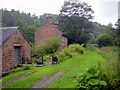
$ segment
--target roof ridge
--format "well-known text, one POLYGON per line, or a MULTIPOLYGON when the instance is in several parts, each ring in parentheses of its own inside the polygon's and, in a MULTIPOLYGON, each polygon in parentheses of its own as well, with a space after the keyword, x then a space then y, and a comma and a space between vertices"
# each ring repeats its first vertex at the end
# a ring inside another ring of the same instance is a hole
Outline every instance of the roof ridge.
POLYGON ((13 28, 18 28, 18 26, 14 27, 4 27, 0 28, 1 29, 13 28))
MULTIPOLYGON (((23 30, 20 30, 21 29, 17 26, 18 27, 8 27, 0 28, 0 29, 2 32, 2 46, 6 40, 10 37, 11 37, 11 36, 15 31, 19 30, 21 33, 30 46, 32 46, 27 39, 22 31, 23 30)), ((0 46, 1 46, 1 45, 0 44, 0 46)))
POLYGON ((44 25, 39 29, 36 31, 34 32, 37 32, 45 26, 46 26, 46 24, 44 25))

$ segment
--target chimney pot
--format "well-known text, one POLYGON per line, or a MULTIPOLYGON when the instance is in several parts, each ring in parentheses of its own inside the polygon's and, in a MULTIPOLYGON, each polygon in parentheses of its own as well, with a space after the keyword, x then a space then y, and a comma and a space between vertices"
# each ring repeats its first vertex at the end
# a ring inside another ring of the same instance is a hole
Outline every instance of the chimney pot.
POLYGON ((58 28, 59 26, 58 20, 56 23, 55 21, 55 27, 58 28))
POLYGON ((52 22, 52 14, 47 14, 47 19, 46 23, 49 24, 53 23, 52 22))

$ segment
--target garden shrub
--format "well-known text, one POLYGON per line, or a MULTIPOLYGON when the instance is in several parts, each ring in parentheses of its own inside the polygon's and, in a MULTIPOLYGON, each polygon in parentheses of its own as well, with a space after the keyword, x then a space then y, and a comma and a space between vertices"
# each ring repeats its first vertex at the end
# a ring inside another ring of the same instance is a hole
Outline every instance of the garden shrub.
POLYGON ((97 44, 100 46, 98 47, 111 46, 113 45, 113 39, 110 35, 106 34, 101 34, 97 39, 97 44))
POLYGON ((56 36, 56 35, 52 37, 51 37, 46 40, 44 46, 45 44, 46 49, 44 50, 46 50, 46 54, 50 54, 55 52, 59 49, 59 45, 60 46, 62 42, 62 38, 60 36, 56 36))
MULTIPOLYGON (((56 52, 58 51, 56 50, 58 50, 60 45, 61 45, 62 40, 61 36, 56 36, 56 35, 52 37, 51 37, 47 39, 46 39, 44 43, 40 43, 40 44, 37 49, 36 52, 36 54, 43 57, 43 61, 44 59, 44 55, 47 55, 52 54, 56 52)), ((48 59, 46 56, 45 59, 48 59)))
MULTIPOLYGON (((32 62, 37 62, 38 63, 42 62, 42 57, 37 57, 39 58, 31 58, 32 62)), ((52 55, 46 55, 43 57, 43 61, 50 60, 52 59, 52 55)))
POLYGON ((84 52, 84 47, 82 45, 76 44, 73 44, 69 45, 69 46, 64 48, 61 52, 56 52, 54 55, 58 56, 59 61, 63 61, 63 60, 71 58, 77 55, 78 54, 83 54, 84 52), (57 53, 57 54, 56 55, 56 53, 57 53))
POLYGON ((29 70, 30 68, 30 66, 29 65, 25 65, 24 68, 25 70, 29 70))
POLYGON ((52 37, 51 37, 47 39, 46 39, 45 43, 40 43, 40 44, 37 49, 37 54, 43 56, 41 55, 45 55, 49 54, 54 53, 58 50, 60 45, 62 41, 61 37, 59 36, 54 36, 52 37))
POLYGON ((70 49, 70 51, 75 52, 77 52, 83 54, 84 49, 82 45, 76 44, 71 44, 73 45, 69 45, 68 49, 70 49))
POLYGON ((39 62, 37 63, 41 62, 41 58, 37 58, 39 59, 34 59, 34 62, 39 62))
POLYGON ((82 73, 80 73, 76 74, 76 76, 77 80, 73 81, 78 83, 77 88, 84 89, 95 89, 99 88, 99 89, 104 87, 104 89, 107 84, 105 81, 99 79, 100 73, 97 67, 92 67, 88 69, 87 69, 82 73))
POLYGON ((52 58, 52 56, 50 55, 45 55, 43 58, 44 61, 49 60, 53 59, 52 58))

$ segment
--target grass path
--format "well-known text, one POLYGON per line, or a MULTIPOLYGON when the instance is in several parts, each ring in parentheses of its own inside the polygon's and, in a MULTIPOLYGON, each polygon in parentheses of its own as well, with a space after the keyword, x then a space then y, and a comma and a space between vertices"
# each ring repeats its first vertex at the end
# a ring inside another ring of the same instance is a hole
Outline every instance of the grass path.
POLYGON ((98 60, 104 60, 100 55, 94 52, 88 51, 87 51, 86 55, 84 55, 80 57, 76 57, 75 59, 75 63, 76 63, 74 68, 73 68, 69 71, 64 74, 58 81, 48 87, 51 88, 69 88, 67 87, 72 88, 76 87, 77 83, 73 82, 75 79, 71 78, 74 77, 76 73, 80 73, 85 71, 84 70, 93 66, 97 66, 98 64, 98 60), (78 62, 80 63, 77 63, 78 62))
POLYGON ((2 86, 5 86, 10 84, 11 82, 15 82, 24 78, 27 77, 31 76, 32 74, 36 72, 36 71, 33 72, 24 74, 15 78, 11 79, 5 83, 2 84, 2 86))
MULTIPOLYGON (((103 60, 102 56, 94 52, 87 50, 86 49, 85 54, 81 55, 79 55, 71 59, 65 61, 58 64, 50 65, 52 66, 41 67, 37 67, 33 69, 33 67, 31 70, 36 71, 38 72, 35 72, 35 73, 28 77, 26 77, 22 79, 12 83, 9 85, 7 85, 3 88, 30 88, 37 84, 38 83, 46 76, 48 75, 52 77, 52 76, 58 72, 61 72, 65 74, 58 80, 54 83, 50 85, 49 86, 49 87, 54 88, 74 88, 76 85, 76 83, 72 82, 75 80, 72 78, 76 73, 80 73, 82 72, 86 69, 93 66, 97 66, 98 64, 98 60, 103 60)), ((10 76, 11 77, 20 72, 16 72, 18 73, 15 73, 11 75, 10 76)), ((8 82, 4 80, 4 77, 3 80, 4 82, 8 82)), ((26 71, 21 71, 22 74, 22 72, 24 72, 26 71)), ((31 72, 29 69, 28 71, 31 72)), ((9 76, 7 77, 8 79, 9 77, 9 76)), ((26 72, 27 74, 27 70, 26 72)))
POLYGON ((45 77, 41 80, 40 81, 40 82, 36 84, 38 85, 34 85, 31 89, 32 90, 32 88, 48 88, 48 86, 58 80, 60 77, 61 76, 64 74, 60 72, 58 72, 51 77, 47 76, 45 77))

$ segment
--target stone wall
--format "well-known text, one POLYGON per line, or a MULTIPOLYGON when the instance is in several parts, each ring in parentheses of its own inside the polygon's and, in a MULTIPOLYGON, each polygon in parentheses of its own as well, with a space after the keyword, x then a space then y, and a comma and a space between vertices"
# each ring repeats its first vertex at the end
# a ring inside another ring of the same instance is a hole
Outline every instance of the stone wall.
POLYGON ((4 43, 2 47, 2 72, 6 72, 10 70, 11 68, 12 70, 15 65, 16 61, 14 55, 16 54, 14 52, 15 48, 14 44, 21 44, 20 51, 20 63, 22 63, 22 57, 28 58, 30 60, 31 57, 30 52, 30 43, 29 45, 22 33, 18 30, 12 34, 4 43))

